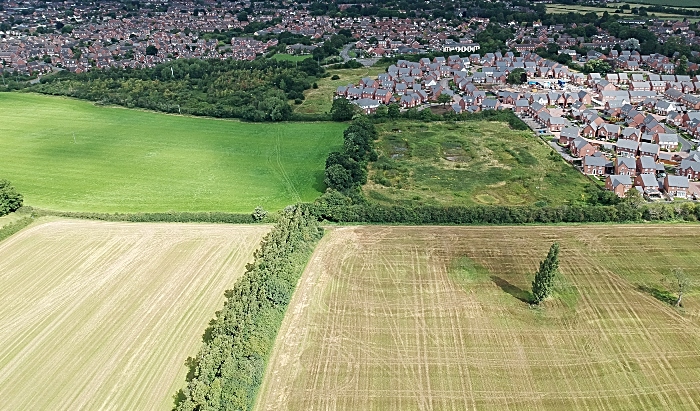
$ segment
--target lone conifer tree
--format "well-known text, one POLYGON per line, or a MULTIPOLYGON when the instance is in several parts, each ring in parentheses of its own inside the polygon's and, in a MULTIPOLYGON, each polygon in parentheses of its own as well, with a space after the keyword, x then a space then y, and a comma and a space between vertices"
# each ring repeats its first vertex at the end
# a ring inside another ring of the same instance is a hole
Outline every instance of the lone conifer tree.
POLYGON ((558 243, 553 243, 545 260, 541 261, 539 269, 532 284, 533 303, 538 304, 550 295, 553 284, 554 277, 558 268, 558 257, 559 247, 558 243))

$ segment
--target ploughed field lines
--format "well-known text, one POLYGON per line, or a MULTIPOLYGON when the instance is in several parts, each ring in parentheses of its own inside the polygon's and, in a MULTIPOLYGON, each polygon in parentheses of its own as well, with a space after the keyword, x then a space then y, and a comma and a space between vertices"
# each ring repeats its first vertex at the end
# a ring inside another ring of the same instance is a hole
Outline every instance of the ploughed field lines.
POLYGON ((695 226, 512 227, 346 227, 332 229, 320 244, 297 289, 277 341, 258 400, 257 409, 419 409, 619 409, 700 408, 700 334, 697 296, 689 295, 682 313, 638 289, 640 285, 656 287, 663 272, 679 266, 696 279, 700 273, 694 265, 699 255, 700 233, 695 226), (561 242, 561 276, 555 296, 542 310, 531 309, 523 300, 539 263, 554 240, 561 242))
POLYGON ((174 392, 184 385, 187 368, 184 363, 188 356, 194 356, 201 345, 201 335, 212 315, 222 304, 225 292, 242 272, 269 226, 232 226, 193 224, 132 224, 59 220, 34 226, 0 243, 0 338, 0 396, 3 409, 88 409, 139 410, 172 409, 174 392))

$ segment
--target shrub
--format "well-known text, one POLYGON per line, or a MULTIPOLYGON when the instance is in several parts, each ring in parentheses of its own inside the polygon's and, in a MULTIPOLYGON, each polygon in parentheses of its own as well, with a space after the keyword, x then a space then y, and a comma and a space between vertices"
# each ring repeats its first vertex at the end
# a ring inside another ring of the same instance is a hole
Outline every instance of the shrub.
POLYGON ((15 211, 21 207, 23 203, 23 196, 19 193, 16 190, 9 181, 5 180, 0 180, 0 217, 15 211))

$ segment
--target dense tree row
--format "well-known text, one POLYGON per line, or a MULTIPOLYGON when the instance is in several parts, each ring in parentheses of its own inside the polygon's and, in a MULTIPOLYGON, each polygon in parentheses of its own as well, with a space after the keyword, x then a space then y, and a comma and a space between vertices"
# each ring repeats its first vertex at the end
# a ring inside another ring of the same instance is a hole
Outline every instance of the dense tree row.
POLYGON ((262 381, 265 365, 295 287, 312 250, 322 233, 315 218, 301 207, 289 207, 281 216, 275 227, 263 240, 253 263, 249 264, 246 272, 226 294, 227 299, 222 310, 217 313, 205 335, 205 340, 196 358, 189 361, 192 373, 186 387, 178 395, 176 409, 181 411, 200 410, 249 410, 253 405, 257 391, 262 381))
POLYGON ((0 216, 3 216, 15 211, 21 207, 23 202, 23 196, 19 193, 16 190, 9 181, 0 179, 0 216))
POLYGON ((344 132, 344 143, 343 150, 339 152, 331 152, 326 160, 325 169, 325 184, 332 189, 344 192, 356 189, 367 182, 367 166, 369 161, 376 161, 377 155, 373 147, 373 142, 377 137, 377 132, 372 122, 366 117, 362 116, 355 120, 344 132))
POLYGON ((465 206, 403 205, 381 205, 357 197, 351 198, 337 192, 330 191, 309 206, 312 213, 319 218, 332 222, 418 224, 457 224, 461 225, 502 224, 533 224, 607 222, 663 221, 697 221, 700 217, 700 205, 693 203, 651 204, 639 204, 622 201, 612 205, 589 205, 585 204, 541 207, 534 206, 507 206, 487 205, 465 206))
POLYGON ((159 65, 153 68, 136 70, 124 69, 94 70, 80 75, 66 72, 43 78, 40 84, 31 86, 30 90, 46 94, 63 95, 104 103, 143 108, 166 112, 229 118, 240 118, 250 121, 276 121, 289 120, 293 114, 287 100, 304 99, 303 93, 324 70, 314 61, 306 60, 297 63, 264 59, 252 61, 181 59, 159 65))

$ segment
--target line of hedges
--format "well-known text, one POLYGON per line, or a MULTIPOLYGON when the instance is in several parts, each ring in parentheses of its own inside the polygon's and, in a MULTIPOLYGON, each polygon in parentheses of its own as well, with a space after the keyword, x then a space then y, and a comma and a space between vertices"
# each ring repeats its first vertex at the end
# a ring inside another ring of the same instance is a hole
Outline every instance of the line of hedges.
POLYGON ((205 335, 205 340, 196 358, 187 360, 191 370, 186 387, 177 394, 175 410, 188 411, 210 409, 247 410, 251 409, 264 374, 266 362, 273 345, 292 294, 315 245, 323 234, 316 219, 300 206, 292 209, 282 212, 273 230, 264 238, 252 264, 247 265, 247 271, 231 290, 226 291, 226 301, 223 309, 217 313, 205 335))
POLYGON ((29 225, 34 221, 34 217, 30 215, 31 216, 24 217, 16 221, 6 225, 0 228, 0 241, 2 241, 23 229, 29 225))
POLYGON ((191 222, 212 223, 249 224, 262 222, 267 223, 274 222, 275 217, 270 215, 262 219, 256 219, 253 214, 217 212, 178 212, 142 213, 105 213, 57 211, 40 209, 25 207, 38 216, 54 216, 72 218, 95 220, 121 222, 172 222, 187 223, 191 222))
POLYGON ((371 203, 361 204, 331 204, 321 201, 307 205, 311 213, 320 219, 332 222, 351 223, 364 223, 423 224, 435 224, 439 225, 452 224, 464 225, 533 224, 608 222, 673 221, 697 221, 700 217, 700 204, 689 203, 655 204, 644 205, 635 208, 625 203, 610 206, 594 205, 571 205, 542 207, 530 206, 495 206, 491 205, 469 206, 433 206, 425 205, 409 206, 395 205, 389 206, 371 203))

